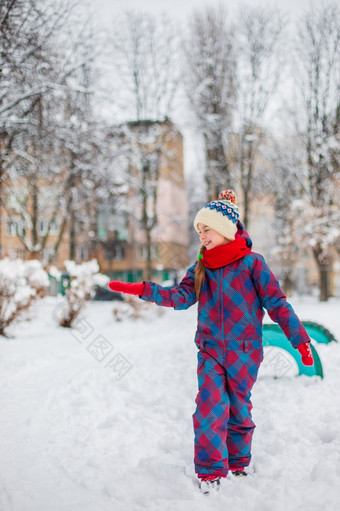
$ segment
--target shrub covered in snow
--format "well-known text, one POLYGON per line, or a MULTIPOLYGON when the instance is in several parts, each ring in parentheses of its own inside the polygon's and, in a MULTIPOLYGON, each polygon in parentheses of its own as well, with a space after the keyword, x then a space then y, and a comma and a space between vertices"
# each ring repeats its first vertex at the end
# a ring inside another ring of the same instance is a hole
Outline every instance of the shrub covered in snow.
POLYGON ((11 260, 6 258, 0 261, 0 335, 4 335, 7 327, 12 323, 18 320, 23 316, 23 312, 28 310, 34 301, 44 296, 49 284, 48 276, 41 264, 38 260, 23 261, 21 260, 11 260))
MULTIPOLYGON (((59 320, 59 324, 64 327, 70 327, 85 305, 86 301, 90 299, 94 291, 95 285, 103 286, 107 284, 109 280, 107 276, 99 273, 99 265, 95 259, 91 261, 77 264, 73 261, 69 260, 64 263, 66 270, 70 277, 70 284, 66 291, 65 299, 59 320)), ((51 268, 49 273, 58 278, 58 270, 51 268)), ((59 271, 59 276, 61 275, 59 271)))
POLYGON ((124 301, 116 303, 113 309, 113 314, 116 321, 122 321, 125 319, 134 319, 150 318, 150 315, 154 314, 161 317, 165 312, 164 308, 160 307, 155 307, 153 303, 142 301, 139 297, 130 295, 124 295, 124 301))

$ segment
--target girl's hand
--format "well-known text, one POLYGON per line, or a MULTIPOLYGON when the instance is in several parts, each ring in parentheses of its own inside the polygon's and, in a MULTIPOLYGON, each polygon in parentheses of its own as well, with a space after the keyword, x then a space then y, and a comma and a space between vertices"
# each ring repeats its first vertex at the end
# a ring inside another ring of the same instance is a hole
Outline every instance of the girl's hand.
POLYGON ((120 292, 128 294, 137 295, 142 295, 144 290, 145 284, 143 283, 126 283, 118 281, 111 281, 108 285, 111 290, 113 291, 120 292))
POLYGON ((305 343, 298 345, 297 348, 302 358, 302 363, 307 366, 311 366, 314 362, 313 357, 309 343, 310 342, 305 342, 305 343))

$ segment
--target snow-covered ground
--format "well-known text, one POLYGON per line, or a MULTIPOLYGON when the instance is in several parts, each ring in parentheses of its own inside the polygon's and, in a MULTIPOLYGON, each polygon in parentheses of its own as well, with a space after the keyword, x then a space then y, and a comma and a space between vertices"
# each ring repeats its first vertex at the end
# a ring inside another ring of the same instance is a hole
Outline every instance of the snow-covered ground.
MULTIPOLYGON (((198 492, 193 467, 193 443, 192 416, 197 389, 196 374, 196 348, 193 342, 196 317, 196 307, 183 311, 158 308, 151 304, 143 319, 116 322, 112 313, 113 303, 92 302, 88 306, 76 330, 58 328, 56 321, 58 298, 47 298, 36 305, 30 320, 18 324, 8 332, 14 337, 0 340, 0 511, 167 511, 234 510, 259 511, 314 511, 339 509, 340 491, 340 344, 317 345, 325 373, 325 379, 292 376, 274 379, 264 369, 253 390, 253 416, 257 425, 253 446, 255 473, 244 479, 225 479, 219 493, 206 497, 198 492)), ((291 300, 301 318, 322 322, 340 339, 339 299, 323 305, 312 298, 291 300)))

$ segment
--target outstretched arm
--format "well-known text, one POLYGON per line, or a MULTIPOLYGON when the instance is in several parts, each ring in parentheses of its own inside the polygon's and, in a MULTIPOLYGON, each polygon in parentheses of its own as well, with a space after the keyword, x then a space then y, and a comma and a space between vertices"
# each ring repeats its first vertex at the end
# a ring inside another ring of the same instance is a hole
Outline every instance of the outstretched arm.
POLYGON ((286 297, 280 288, 279 282, 269 268, 262 256, 255 260, 253 271, 253 281, 258 295, 262 304, 267 310, 270 317, 274 322, 278 323, 281 328, 293 347, 298 349, 302 357, 302 361, 304 365, 313 365, 313 358, 309 344, 310 339, 304 327, 295 312, 292 306, 287 302, 286 297))
POLYGON ((196 296, 194 288, 194 280, 196 263, 191 267, 190 267, 182 281, 177 286, 170 288, 163 287, 153 282, 148 281, 141 283, 125 283, 117 281, 113 281, 109 283, 110 289, 114 291, 137 295, 139 295, 143 300, 152 302, 160 306, 165 306, 172 307, 179 310, 188 308, 196 302, 196 296))

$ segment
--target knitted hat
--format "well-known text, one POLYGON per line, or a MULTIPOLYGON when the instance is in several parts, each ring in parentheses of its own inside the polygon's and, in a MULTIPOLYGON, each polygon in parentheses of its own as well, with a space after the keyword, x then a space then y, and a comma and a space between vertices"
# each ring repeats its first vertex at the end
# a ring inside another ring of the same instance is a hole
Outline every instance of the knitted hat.
POLYGON ((231 190, 225 190, 220 193, 218 199, 209 203, 200 210, 197 214, 194 221, 194 227, 198 233, 198 224, 201 223, 208 226, 221 234, 230 240, 234 240, 237 232, 237 223, 239 216, 235 193, 231 190))

